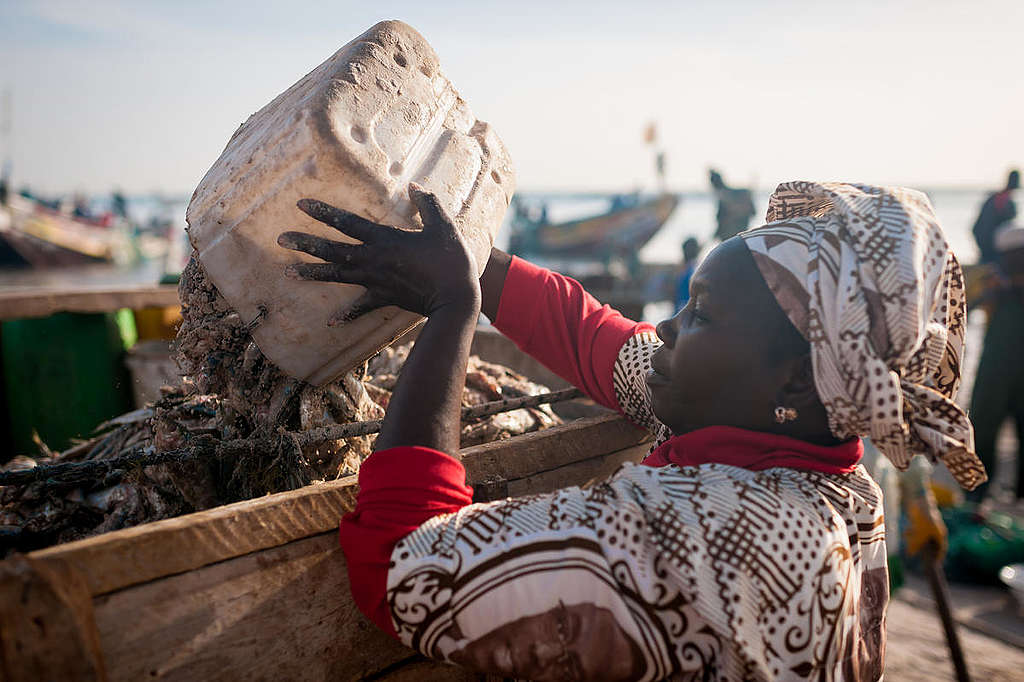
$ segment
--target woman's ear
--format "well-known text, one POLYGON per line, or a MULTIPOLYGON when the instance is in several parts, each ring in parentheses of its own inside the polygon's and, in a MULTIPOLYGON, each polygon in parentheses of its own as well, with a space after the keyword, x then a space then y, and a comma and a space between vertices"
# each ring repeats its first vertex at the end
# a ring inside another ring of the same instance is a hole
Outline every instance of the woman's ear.
POLYGON ((798 410, 820 404, 814 380, 812 359, 809 353, 803 353, 791 359, 789 363, 789 376, 779 392, 779 405, 785 407, 791 407, 798 410))

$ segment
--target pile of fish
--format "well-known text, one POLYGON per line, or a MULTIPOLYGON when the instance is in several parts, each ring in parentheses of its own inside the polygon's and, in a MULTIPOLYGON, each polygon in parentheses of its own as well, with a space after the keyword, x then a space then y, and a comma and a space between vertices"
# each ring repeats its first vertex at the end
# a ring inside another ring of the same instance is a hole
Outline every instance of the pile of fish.
MULTIPOLYGON (((179 289, 184 320, 177 337, 177 361, 184 378, 180 387, 166 387, 158 402, 99 425, 94 436, 61 453, 51 453, 42 444, 40 457, 17 457, 3 468, 14 471, 41 465, 118 458, 130 452, 188 451, 194 455, 172 463, 113 470, 101 480, 48 481, 0 487, 0 557, 13 550, 26 551, 301 486, 354 473, 372 450, 375 436, 359 436, 300 446, 292 435, 327 426, 382 418, 411 344, 385 349, 362 367, 325 386, 317 388, 286 376, 261 354, 238 317, 206 277, 195 258, 184 271, 179 289), (216 447, 231 442, 232 448, 216 447)), ((542 393, 548 390, 507 368, 472 357, 469 362, 462 406, 542 393)), ((464 447, 546 428, 562 422, 548 405, 505 412, 463 422, 461 442, 464 447)))

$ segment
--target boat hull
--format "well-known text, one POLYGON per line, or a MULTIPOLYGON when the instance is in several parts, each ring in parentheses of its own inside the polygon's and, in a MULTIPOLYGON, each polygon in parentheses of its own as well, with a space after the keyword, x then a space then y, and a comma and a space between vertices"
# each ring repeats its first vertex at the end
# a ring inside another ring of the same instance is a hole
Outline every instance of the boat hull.
POLYGON ((676 208, 680 198, 672 194, 664 194, 659 197, 597 216, 555 225, 540 225, 522 233, 513 240, 512 251, 524 255, 538 255, 577 258, 602 258, 642 248, 658 231, 676 208))

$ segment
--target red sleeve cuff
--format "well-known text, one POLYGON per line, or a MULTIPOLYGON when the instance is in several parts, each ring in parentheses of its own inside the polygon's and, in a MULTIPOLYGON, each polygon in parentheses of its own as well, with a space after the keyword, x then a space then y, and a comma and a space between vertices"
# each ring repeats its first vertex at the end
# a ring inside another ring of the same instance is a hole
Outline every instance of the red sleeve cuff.
POLYGON ((363 613, 388 634, 396 636, 386 599, 387 572, 390 566, 392 550, 399 541, 434 516, 454 512, 472 502, 472 489, 465 484, 465 469, 459 461, 443 452, 423 447, 398 447, 376 452, 364 461, 359 471, 359 491, 355 509, 343 517, 340 526, 340 544, 346 558, 352 595, 356 604, 363 613))

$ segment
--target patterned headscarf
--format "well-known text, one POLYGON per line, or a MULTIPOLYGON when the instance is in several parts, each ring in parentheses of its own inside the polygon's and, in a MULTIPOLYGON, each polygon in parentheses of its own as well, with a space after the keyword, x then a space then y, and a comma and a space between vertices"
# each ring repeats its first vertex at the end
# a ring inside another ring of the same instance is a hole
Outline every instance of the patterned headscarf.
POLYGON ((783 310, 810 345, 816 389, 828 415, 830 429, 837 438, 867 436, 900 469, 905 469, 915 453, 942 461, 962 487, 972 489, 986 480, 986 473, 974 450, 973 428, 965 412, 953 401, 960 379, 966 316, 965 292, 961 267, 949 247, 926 195, 911 189, 839 183, 788 182, 780 185, 770 199, 766 225, 741 233, 761 273, 783 310))

